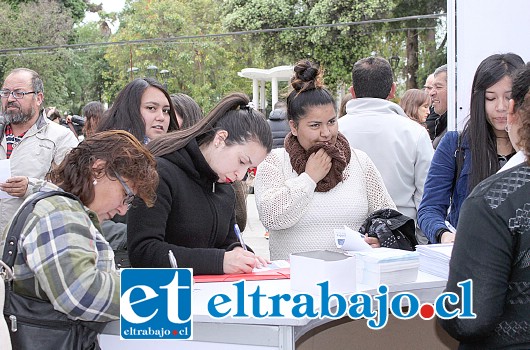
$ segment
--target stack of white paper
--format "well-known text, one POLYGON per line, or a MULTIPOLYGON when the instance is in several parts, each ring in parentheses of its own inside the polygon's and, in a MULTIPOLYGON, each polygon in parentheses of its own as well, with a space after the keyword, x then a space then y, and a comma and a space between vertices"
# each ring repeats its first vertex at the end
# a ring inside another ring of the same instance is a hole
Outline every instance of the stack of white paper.
POLYGON ((356 262, 355 258, 341 253, 329 251, 310 251, 290 254, 291 289, 314 295, 318 295, 322 292, 319 284, 328 281, 329 293, 352 293, 356 291, 356 262))
POLYGON ((358 282, 370 286, 377 286, 381 284, 393 285, 398 284, 414 282, 417 278, 419 265, 419 255, 417 252, 386 248, 377 248, 369 251, 355 252, 357 267, 358 282))
POLYGON ((420 255, 420 265, 419 270, 446 279, 448 279, 449 267, 449 263, 453 247, 453 243, 449 243, 447 244, 438 244, 420 245, 416 246, 416 250, 420 255))

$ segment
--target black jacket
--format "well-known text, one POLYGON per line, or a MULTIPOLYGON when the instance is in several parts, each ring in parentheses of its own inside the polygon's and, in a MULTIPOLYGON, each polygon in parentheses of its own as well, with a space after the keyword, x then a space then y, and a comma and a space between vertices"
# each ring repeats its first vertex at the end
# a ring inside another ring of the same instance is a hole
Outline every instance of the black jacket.
POLYGON ((273 138, 273 148, 279 148, 284 147, 284 140, 286 136, 290 131, 289 124, 287 118, 287 114, 285 110, 276 109, 271 112, 269 117, 268 122, 270 126, 273 138))
POLYGON ((426 120, 426 124, 429 134, 431 141, 434 141, 436 137, 440 136, 447 128, 447 112, 440 116, 434 110, 431 105, 430 109, 430 113, 426 120))
POLYGON ((136 200, 129 211, 127 232, 130 261, 133 267, 170 267, 168 256, 169 248, 173 251, 179 267, 194 268, 194 274, 223 274, 224 252, 239 245, 234 229, 235 219, 235 194, 230 184, 217 183, 218 177, 205 160, 196 141, 192 140, 187 146, 172 153, 157 158, 157 163, 160 181, 157 191, 157 199, 153 208, 147 208, 141 200, 136 200))
POLYGON ((378 237, 380 244, 383 247, 413 251, 418 243, 415 236, 415 224, 413 219, 404 215, 397 211, 392 209, 381 209, 372 213, 364 222, 359 231, 361 234, 365 234, 371 237, 378 237))

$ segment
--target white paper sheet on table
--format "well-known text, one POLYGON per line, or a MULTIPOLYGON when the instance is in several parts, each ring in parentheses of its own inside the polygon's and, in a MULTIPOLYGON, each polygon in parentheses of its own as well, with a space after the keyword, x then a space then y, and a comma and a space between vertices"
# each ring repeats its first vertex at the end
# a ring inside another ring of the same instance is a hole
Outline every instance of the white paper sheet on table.
POLYGON ((340 248, 346 251, 366 251, 374 249, 368 244, 364 241, 364 236, 348 227, 344 225, 344 229, 334 229, 335 239, 337 248, 340 248))
POLYGON ((254 268, 252 272, 261 272, 285 268, 289 268, 290 267, 290 263, 286 260, 272 260, 271 263, 266 266, 258 268, 254 268))
MULTIPOLYGON (((11 177, 11 174, 10 159, 6 159, 4 160, 0 160, 0 183, 4 183, 7 179, 11 177)), ((0 198, 15 198, 5 192, 0 190, 0 198)))

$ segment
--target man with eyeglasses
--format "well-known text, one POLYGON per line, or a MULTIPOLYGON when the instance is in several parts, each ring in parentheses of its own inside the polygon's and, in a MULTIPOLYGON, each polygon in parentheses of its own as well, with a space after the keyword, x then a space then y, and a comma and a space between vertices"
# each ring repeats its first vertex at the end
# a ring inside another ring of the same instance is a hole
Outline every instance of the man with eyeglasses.
POLYGON ((2 231, 22 203, 28 193, 28 178, 43 179, 52 167, 59 164, 70 150, 79 143, 71 131, 49 120, 44 116, 44 94, 43 83, 39 75, 35 71, 24 68, 18 68, 9 72, 5 79, 0 91, 2 120, 0 120, 0 160, 10 159, 11 177, 0 183, 0 190, 13 198, 0 198, 0 233, 2 231))

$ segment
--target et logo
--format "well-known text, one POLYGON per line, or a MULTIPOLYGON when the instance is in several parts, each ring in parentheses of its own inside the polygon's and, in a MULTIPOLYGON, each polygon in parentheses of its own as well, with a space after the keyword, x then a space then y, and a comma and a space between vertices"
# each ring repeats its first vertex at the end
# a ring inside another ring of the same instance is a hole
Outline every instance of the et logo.
POLYGON ((122 339, 167 339, 192 340, 192 291, 193 275, 191 269, 151 269, 132 268, 121 270, 120 313, 120 334, 122 339))

